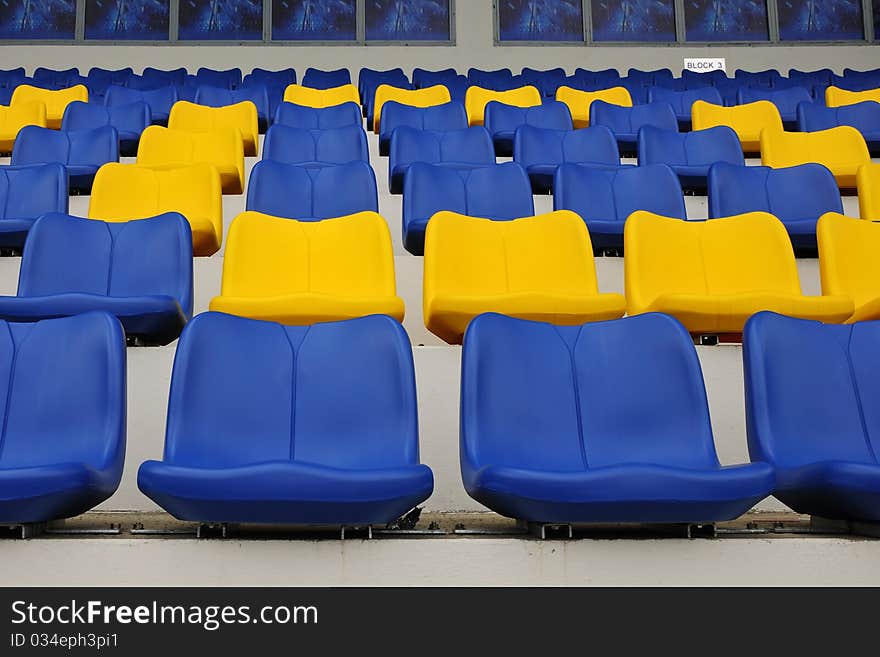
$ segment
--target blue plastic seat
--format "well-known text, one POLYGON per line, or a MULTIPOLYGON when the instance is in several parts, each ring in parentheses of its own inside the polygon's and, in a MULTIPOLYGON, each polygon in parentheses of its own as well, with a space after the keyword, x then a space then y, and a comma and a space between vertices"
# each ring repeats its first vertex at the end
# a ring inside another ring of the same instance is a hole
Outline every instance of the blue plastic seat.
POLYGON ((395 129, 392 137, 389 161, 389 185, 391 194, 399 194, 403 192, 406 173, 415 162, 421 162, 460 169, 469 169, 495 164, 495 152, 488 132, 483 126, 475 126, 461 130, 443 131, 420 130, 406 126, 402 126, 395 129))
POLYGON ((775 497, 798 513, 838 520, 880 522, 880 447, 875 399, 879 384, 880 322, 861 322, 850 325, 830 325, 763 312, 752 317, 745 326, 743 350, 748 442, 751 459, 768 462, 776 471, 775 497))
POLYGON ((62 131, 78 131, 89 130, 107 126, 111 126, 116 129, 119 142, 119 154, 125 156, 136 156, 137 147, 141 135, 144 129, 151 124, 150 107, 145 103, 140 101, 125 105, 105 106, 101 104, 76 101, 68 105, 64 113, 61 127, 62 131))
POLYGON ((438 84, 446 85, 446 83, 456 79, 460 76, 455 69, 451 68, 440 70, 427 70, 419 68, 414 68, 412 75, 412 82, 415 88, 419 89, 434 86, 438 84))
POLYGON ((567 162, 582 164, 602 168, 618 168, 620 164, 620 154, 617 142, 609 129, 603 126, 597 126, 576 130, 549 130, 526 125, 518 128, 515 134, 514 145, 514 160, 524 167, 530 179, 533 193, 542 194, 552 190, 557 167, 567 162))
POLYGON ((369 117, 368 126, 373 124, 375 93, 379 86, 386 84, 397 88, 408 89, 414 88, 409 79, 401 68, 384 71, 374 71, 370 69, 362 69, 359 76, 358 87, 365 118, 369 117))
POLYGON ((827 68, 811 71, 803 71, 796 69, 789 69, 788 79, 792 82, 806 86, 819 87, 827 87, 834 83, 834 74, 832 70, 827 68))
POLYGON ((127 335, 138 343, 156 345, 167 344, 177 338, 193 311, 192 239, 189 222, 179 213, 167 213, 153 218, 114 223, 50 213, 37 220, 30 231, 22 256, 17 296, 0 296, 0 320, 28 322, 98 311, 110 313, 119 319, 127 335))
POLYGON ((726 72, 722 70, 713 70, 700 73, 686 69, 682 71, 681 77, 685 89, 694 89, 702 87, 706 85, 714 86, 719 83, 723 84, 729 80, 726 72))
POLYGON ((274 125, 267 132, 263 144, 263 160, 272 160, 309 167, 321 167, 357 161, 369 162, 369 153, 366 135, 363 129, 357 126, 319 130, 310 130, 290 127, 285 125, 274 125))
POLYGON ((2 379, 3 397, 6 401, 3 450, 0 454, 0 524, 10 525, 41 523, 75 516, 90 510, 111 496, 118 487, 122 476, 126 437, 126 409, 125 342, 119 322, 106 313, 89 313, 71 317, 47 320, 36 323, 3 323, 0 355, 6 374, 2 379))
POLYGON ((291 84, 295 84, 297 79, 296 72, 293 68, 289 68, 277 70, 270 70, 259 68, 255 68, 243 78, 242 85, 246 85, 252 82, 258 84, 265 84, 268 86, 287 86, 291 84))
POLYGON ((197 70, 196 75, 197 81, 200 86, 208 86, 232 90, 238 88, 242 83, 242 71, 238 68, 234 68, 226 70, 218 70, 202 67, 197 70))
POLYGON ((715 83, 715 87, 721 95, 724 106, 734 106, 738 104, 738 93, 740 88, 746 84, 731 79, 726 81, 719 81, 715 83))
POLYGON ((868 71, 857 71, 852 69, 846 68, 843 76, 833 76, 832 84, 841 88, 852 91, 859 91, 880 88, 880 69, 876 69, 868 71))
POLYGON ((597 90, 617 86, 621 83, 621 77, 620 72, 616 69, 607 69, 594 71, 581 68, 577 68, 574 74, 568 78, 567 85, 577 89, 588 90, 597 90))
POLYGON ((44 214, 54 212, 67 213, 69 199, 66 167, 57 163, 29 166, 0 166, 0 249, 21 249, 24 245, 28 232, 35 221, 44 214))
POLYGON ((16 85, 23 82, 28 78, 24 67, 18 67, 13 69, 0 69, 0 87, 18 86, 16 85))
POLYGON ((443 84, 448 90, 452 101, 464 103, 466 98, 467 92, 471 85, 467 77, 463 75, 459 75, 454 78, 444 81, 443 84))
POLYGON ((627 73, 626 79, 630 82, 637 84, 644 87, 652 87, 664 84, 673 85, 674 76, 671 70, 667 68, 648 71, 630 68, 627 73))
POLYGON ((686 220, 687 216, 683 194, 676 174, 667 166, 660 164, 621 168, 616 170, 602 169, 574 164, 563 164, 557 170, 554 185, 554 210, 570 210, 578 214, 586 222, 594 250, 616 249, 622 251, 625 222, 632 213, 638 211, 648 211, 662 216, 686 220))
POLYGON ((420 130, 444 131, 468 129, 468 121, 465 106, 460 102, 452 102, 424 108, 415 107, 391 101, 383 104, 379 138, 379 147, 380 155, 387 156, 390 152, 392 133, 399 127, 406 126, 420 130))
POLYGON ((638 132, 642 127, 651 126, 669 130, 678 130, 678 122, 672 106, 664 102, 658 102, 630 107, 624 107, 600 101, 596 101, 591 104, 590 111, 590 126, 606 126, 614 135, 622 153, 635 153, 637 149, 638 132))
POLYGON ((763 87, 764 88, 772 88, 782 77, 778 70, 772 69, 754 72, 737 69, 734 77, 735 81, 743 85, 755 88, 763 87))
POLYGON ((417 162, 411 166, 405 179, 403 205, 403 236, 405 249, 415 255, 423 255, 425 234, 430 218, 439 211, 450 211, 469 216, 498 220, 509 220, 535 215, 534 202, 527 174, 518 163, 497 164, 475 169, 458 169, 417 162))
POLYGON ((862 133, 872 153, 880 153, 880 103, 873 101, 866 101, 851 105, 832 108, 827 107, 824 102, 803 103, 798 106, 798 129, 803 132, 811 132, 824 130, 840 126, 852 126, 862 133))
POLYGON ((349 70, 345 68, 329 71, 321 70, 314 68, 307 68, 302 80, 302 86, 318 89, 328 89, 350 84, 352 82, 349 70))
POLYGON ((210 312, 198 315, 186 328, 179 343, 174 364, 163 461, 146 461, 138 472, 139 489, 177 518, 188 521, 362 526, 389 524, 427 499, 434 489, 431 469, 419 463, 417 408, 412 351, 406 332, 394 319, 380 315, 307 327, 287 326, 210 312))
POLYGON ((463 483, 471 497, 502 515, 537 523, 701 523, 725 521, 739 517, 773 490, 774 470, 764 462, 721 467, 716 454, 701 368, 691 337, 680 323, 666 315, 652 313, 624 319, 573 326, 558 326, 485 313, 472 321, 465 334, 462 362, 461 425, 461 459, 463 483))
POLYGON ((650 103, 661 102, 671 105, 678 121, 680 129, 689 129, 691 124, 691 115, 693 103, 699 100, 722 106, 723 100, 718 90, 711 86, 703 86, 698 88, 685 90, 672 90, 661 87, 654 87, 648 90, 648 99, 650 103))
POLYGON ((124 68, 115 70, 111 70, 98 67, 94 67, 89 70, 87 77, 87 86, 89 90, 89 96, 90 100, 95 101, 102 100, 109 86, 114 85, 124 85, 133 72, 131 67, 124 68))
POLYGON ((164 70, 151 67, 146 67, 140 76, 130 76, 128 86, 136 85, 140 83, 144 86, 132 88, 153 89, 161 87, 183 84, 188 75, 187 69, 182 67, 171 70, 164 70))
POLYGON ((297 105, 283 101, 278 107, 274 120, 274 124, 284 125, 297 128, 308 129, 316 129, 320 130, 353 126, 363 127, 363 120, 360 108, 356 103, 350 102, 325 108, 314 108, 297 105))
POLYGON ((514 77, 512 71, 507 68, 495 70, 483 70, 475 68, 470 68, 467 73, 469 84, 473 86, 477 86, 496 91, 505 91, 514 88, 514 77))
POLYGON ((34 85, 40 87, 48 89, 60 89, 70 87, 81 82, 82 77, 77 67, 61 70, 51 69, 43 67, 37 67, 34 71, 32 78, 34 85))
POLYGON ((139 90, 115 85, 108 88, 104 101, 105 105, 109 107, 115 107, 121 105, 129 105, 136 102, 143 102, 149 105, 152 121, 158 124, 167 124, 171 108, 179 99, 177 88, 173 86, 161 87, 148 90, 139 90))
POLYGON ((548 101, 539 106, 524 108, 514 106, 503 103, 493 101, 488 103, 485 109, 485 120, 484 124, 493 139, 496 155, 503 157, 509 157, 513 155, 514 147, 514 139, 517 128, 526 125, 544 129, 561 130, 573 130, 571 112, 566 104, 555 101, 548 101))
POLYGON ((519 77, 523 84, 536 87, 544 97, 550 98, 554 97, 559 87, 565 85, 567 77, 564 69, 560 67, 547 70, 540 70, 524 67, 519 77))
POLYGON ((278 217, 307 221, 317 221, 325 219, 346 216, 366 211, 378 212, 378 196, 375 175, 369 164, 359 161, 319 168, 310 168, 269 160, 262 160, 254 166, 249 180, 246 209, 278 217))
MULTIPOLYGON (((375 100, 376 88, 371 90, 366 94, 361 95, 364 112, 364 116, 367 122, 367 126, 375 126, 375 100)), ((411 90, 414 89, 413 85, 405 78, 394 83, 387 83, 399 89, 411 90)), ((387 101, 382 107, 382 119, 384 122, 384 111, 385 107, 388 103, 394 101, 387 101)), ((381 121, 380 126, 381 129, 381 121)))
POLYGON ((816 223, 823 214, 830 212, 844 213, 841 196, 833 174, 823 165, 812 163, 792 167, 772 169, 768 167, 747 166, 737 166, 721 163, 712 166, 708 178, 709 218, 729 217, 751 212, 761 211, 773 214, 784 224, 791 238, 795 251, 815 254, 816 244, 816 223))
POLYGON ((262 85, 251 85, 230 90, 213 86, 199 85, 195 93, 194 100, 196 104, 213 107, 221 107, 235 104, 246 101, 252 102, 257 109, 259 132, 264 133, 268 127, 270 116, 270 106, 267 88, 262 85))
POLYGON ((743 87, 739 89, 737 99, 739 104, 745 104, 765 100, 774 104, 779 111, 782 119, 787 127, 793 127, 797 120, 797 111, 800 103, 812 103, 812 94, 806 87, 795 86, 790 88, 774 89, 743 87))
POLYGON ((730 164, 744 166, 745 160, 740 141, 736 133, 729 126, 721 126, 690 132, 681 132, 646 126, 639 131, 638 156, 640 165, 667 164, 677 174, 684 189, 705 194, 707 187, 707 180, 710 167, 717 162, 725 162, 730 164))
POLYGON ((119 143, 117 131, 111 125, 82 131, 62 131, 34 126, 26 126, 20 130, 12 151, 11 164, 17 166, 46 164, 56 162, 64 165, 67 174, 69 190, 80 192, 90 192, 95 174, 103 164, 119 161, 119 143))

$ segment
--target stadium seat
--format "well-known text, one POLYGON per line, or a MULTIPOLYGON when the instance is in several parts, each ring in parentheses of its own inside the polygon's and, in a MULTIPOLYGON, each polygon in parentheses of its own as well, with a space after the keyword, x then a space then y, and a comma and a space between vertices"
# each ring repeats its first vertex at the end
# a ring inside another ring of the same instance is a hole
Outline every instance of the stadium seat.
POLYGON ((0 454, 0 525, 41 523, 75 516, 90 510, 111 496, 119 486, 123 471, 126 431, 126 359, 124 338, 119 322, 106 313, 89 313, 81 315, 32 323, 3 323, 3 359, 7 374, 3 381, 6 404, 3 450, 0 454))
POLYGON ((484 127, 478 126, 452 131, 437 131, 421 130, 403 126, 396 129, 392 137, 389 162, 389 186, 391 194, 399 194, 403 192, 405 176, 413 163, 420 162, 450 167, 457 169, 470 169, 496 164, 493 144, 488 132, 484 127))
POLYGON ((358 108, 358 115, 361 116, 360 105, 360 97, 356 87, 350 84, 328 89, 316 89, 296 84, 292 84, 285 89, 283 102, 319 109, 337 106, 346 103, 354 103, 358 108))
POLYGON ((567 325, 621 317, 626 309, 622 295, 599 293, 592 247, 589 234, 582 219, 572 212, 563 211, 503 221, 467 216, 447 211, 436 213, 428 225, 425 241, 423 314, 426 327, 433 333, 450 344, 460 344, 470 321, 484 312, 497 312, 516 317, 567 325))
POLYGON ((826 166, 834 175, 839 187, 848 189, 856 187, 856 174, 860 166, 872 161, 864 138, 858 130, 849 126, 842 126, 827 130, 807 133, 798 133, 769 130, 761 134, 761 159, 763 165, 778 168, 788 167, 813 162, 826 166))
POLYGON ((86 85, 89 91, 89 97, 93 100, 102 99, 111 85, 124 85, 133 72, 132 68, 128 67, 115 70, 110 70, 97 67, 93 67, 88 72, 86 85))
POLYGON ((93 179, 100 166, 109 162, 119 162, 119 144, 117 132, 111 125, 89 130, 75 131, 58 131, 36 126, 27 126, 21 130, 14 146, 11 158, 11 165, 34 165, 56 162, 64 165, 67 173, 69 191, 88 193, 91 188, 93 179))
POLYGON ((13 149, 16 138, 22 128, 29 126, 47 127, 46 107, 44 103, 37 101, 17 104, 13 106, 6 106, 0 105, 0 153, 10 153, 13 149))
POLYGON ((229 90, 234 90, 241 86, 242 82, 242 69, 236 68, 225 70, 218 70, 202 67, 197 70, 196 75, 197 83, 201 86, 203 85, 218 88, 223 88, 229 90))
POLYGON ((513 156, 515 131, 521 126, 531 126, 544 129, 561 130, 573 130, 573 125, 571 115, 566 105, 557 101, 549 101, 539 106, 526 108, 522 108, 493 101, 486 105, 484 125, 491 135, 495 148, 496 155, 503 157, 513 156))
POLYGON ((825 99, 827 107, 839 107, 851 105, 868 101, 880 102, 880 88, 871 89, 860 91, 851 91, 833 86, 826 88, 825 99))
POLYGON ((880 466, 877 459, 877 416, 873 402, 877 378, 877 361, 880 325, 876 322, 863 322, 850 326, 835 326, 785 317, 771 313, 761 313, 748 322, 744 338, 744 366, 748 443, 752 460, 767 462, 776 472, 775 497, 798 513, 836 520, 880 522, 880 466))
POLYGON ((111 163, 103 166, 95 177, 87 217, 108 222, 121 222, 152 217, 171 212, 181 213, 188 221, 192 232, 193 256, 211 256, 219 250, 223 236, 222 200, 219 176, 215 167, 204 164, 161 169, 128 164, 111 163))
POLYGON ((594 249, 598 251, 623 249, 624 228, 627 218, 635 211, 643 210, 662 216, 686 220, 687 216, 681 186, 675 173, 667 166, 660 164, 614 169, 602 169, 574 164, 563 164, 557 170, 554 185, 554 210, 569 210, 579 215, 586 223, 594 249))
POLYGON ((660 87, 653 87, 648 90, 648 102, 653 103, 666 103, 672 106, 681 129, 689 129, 691 124, 691 115, 693 103, 700 100, 718 105, 722 105, 722 99, 717 89, 710 86, 695 89, 683 90, 673 90, 660 87))
POLYGON ((249 84, 264 84, 268 86, 279 86, 286 87, 292 84, 296 84, 296 71, 291 68, 287 68, 271 71, 264 68, 255 68, 242 79, 241 85, 245 87, 249 84))
POLYGON ((464 103, 466 99, 467 92, 470 87, 470 85, 466 76, 461 75, 446 81, 443 84, 449 91, 453 101, 464 103))
POLYGON ((701 130, 717 126, 727 126, 733 129, 740 139, 743 151, 748 154, 760 152, 761 148, 761 134, 763 130, 782 132, 783 126, 782 119, 776 106, 768 101, 763 101, 730 107, 725 107, 708 103, 703 101, 697 101, 693 104, 692 115, 692 130, 701 130))
POLYGON ((707 398, 699 358, 687 333, 673 318, 659 314, 567 327, 488 314, 474 319, 465 338, 462 363, 461 444, 462 479, 470 497, 505 516, 536 523, 707 523, 734 520, 771 493, 775 481, 772 467, 763 463, 721 466, 715 448, 707 398))
POLYGON ((362 118, 359 106, 352 102, 346 102, 339 105, 322 108, 314 108, 298 105, 288 102, 282 102, 279 106, 274 118, 273 125, 284 125, 297 128, 322 130, 352 126, 362 127, 362 118))
POLYGON ((375 176, 369 164, 358 161, 315 169, 263 159, 255 165, 251 173, 248 187, 247 210, 278 217, 310 222, 368 212, 378 212, 378 197, 375 176))
POLYGON ((584 90, 597 90, 612 87, 619 84, 621 80, 621 73, 616 69, 607 69, 596 71, 588 70, 581 68, 577 68, 573 76, 569 78, 570 81, 575 82, 584 90))
POLYGON ((647 88, 664 85, 672 85, 674 80, 674 76, 671 70, 667 68, 654 70, 642 70, 634 68, 630 68, 627 73, 626 79, 631 82, 647 88))
POLYGON ((406 126, 421 130, 443 131, 454 130, 462 130, 468 127, 467 114, 463 104, 459 102, 452 102, 430 107, 420 108, 392 101, 384 104, 383 109, 383 120, 380 125, 379 142, 379 149, 380 155, 385 156, 389 155, 392 135, 396 128, 406 126))
POLYGON ((807 88, 796 86, 787 88, 775 89, 741 87, 738 92, 738 104, 747 104, 760 101, 768 101, 774 104, 778 110, 785 127, 794 128, 797 123, 797 111, 800 103, 812 103, 812 95, 807 88))
POLYGON ((542 98, 539 90, 532 86, 528 86, 502 91, 494 91, 477 86, 471 86, 466 92, 465 105, 468 116, 469 126, 484 125, 486 104, 494 101, 517 107, 534 107, 542 105, 542 98))
POLYGON ((790 69, 788 75, 789 80, 797 84, 810 85, 814 87, 828 87, 833 83, 834 75, 833 71, 827 68, 811 71, 801 71, 797 69, 790 69))
POLYGON ((820 276, 823 295, 850 297, 855 303, 855 313, 848 319, 849 323, 880 319, 880 292, 876 284, 880 271, 880 260, 876 256, 880 241, 880 223, 851 218, 837 213, 828 213, 819 220, 817 230, 820 276))
POLYGON ((647 212, 636 212, 627 219, 624 239, 626 256, 624 260, 627 315, 636 315, 649 312, 663 312, 677 317, 692 334, 703 335, 740 334, 748 317, 762 310, 771 310, 798 317, 836 322, 844 321, 852 314, 854 307, 851 298, 803 296, 791 242, 783 224, 771 215, 760 212, 702 222, 692 222, 660 217, 647 212))
POLYGON ((415 255, 423 255, 424 249, 425 231, 430 219, 438 212, 446 211, 474 217, 481 217, 497 220, 508 220, 535 215, 534 203, 528 177, 524 169, 517 163, 504 163, 471 170, 455 169, 418 162, 412 165, 405 179, 403 205, 403 236, 405 249, 415 255))
POLYGON ((302 85, 309 88, 321 90, 326 90, 340 87, 346 85, 351 85, 352 82, 349 70, 345 68, 329 71, 312 68, 307 68, 302 81, 302 85))
POLYGON ((590 117, 590 126, 606 126, 614 135, 622 153, 636 153, 639 130, 644 127, 651 126, 667 130, 678 130, 678 122, 672 107, 667 103, 661 102, 625 107, 605 102, 600 100, 591 104, 590 117))
POLYGON ((237 130, 243 141, 244 156, 256 156, 259 142, 258 117, 255 104, 249 101, 244 101, 231 105, 220 107, 207 107, 185 101, 178 101, 172 108, 167 126, 174 131, 207 132, 237 130))
POLYGON ((382 111, 385 103, 393 101, 400 104, 423 108, 443 105, 451 102, 451 97, 447 88, 441 85, 417 90, 401 89, 384 84, 376 88, 373 111, 373 119, 370 125, 376 134, 380 134, 382 111))
POLYGON ((625 87, 618 86, 594 91, 584 91, 566 86, 562 86, 557 91, 556 100, 567 105, 570 111, 575 129, 585 128, 590 125, 591 104, 598 100, 626 107, 633 107, 633 102, 629 92, 625 87))
POLYGON ((24 245, 28 232, 35 221, 44 214, 53 212, 68 213, 68 194, 67 173, 63 165, 56 163, 47 164, 26 166, 0 166, 0 249, 11 249, 20 250, 24 245))
POLYGON ((527 126, 523 126, 516 130, 514 145, 514 160, 523 166, 529 177, 534 194, 543 194, 553 190, 554 178, 558 167, 564 163, 586 164, 596 167, 617 169, 620 165, 620 154, 616 140, 610 130, 602 125, 576 130, 551 130, 527 126))
POLYGON ((123 223, 108 223, 50 212, 37 220, 30 231, 22 256, 17 296, 0 296, 0 320, 20 322, 30 322, 97 311, 107 312, 119 319, 131 341, 142 344, 163 345, 175 340, 193 311, 192 240, 189 225, 181 214, 174 213, 123 223))
POLYGON ((427 499, 434 488, 431 469, 419 464, 417 406, 412 351, 408 337, 397 321, 381 316, 297 328, 207 312, 193 319, 179 342, 173 370, 163 461, 146 461, 138 472, 138 487, 177 519, 213 523, 267 523, 304 525, 383 526, 396 520, 427 499))
POLYGON ((244 161, 243 146, 240 133, 232 129, 220 130, 209 132, 193 132, 186 130, 176 130, 153 125, 147 128, 142 134, 138 149, 137 164, 157 168, 172 168, 197 164, 209 164, 218 170, 224 194, 242 194, 244 187, 244 161))
POLYGON ((11 105, 16 105, 24 103, 40 102, 44 104, 46 109, 46 127, 54 129, 60 128, 64 112, 69 103, 75 101, 88 102, 88 89, 83 85, 76 85, 67 89, 51 90, 23 84, 16 87, 11 99, 11 105))
POLYGON ((867 101, 835 108, 826 107, 824 103, 819 102, 811 103, 803 103, 798 106, 798 129, 802 132, 814 132, 845 125, 851 126, 857 129, 865 139, 871 153, 880 153, 880 102, 867 101))
POLYGON ((564 69, 560 67, 547 70, 537 70, 526 67, 524 67, 519 78, 523 84, 537 87, 541 93, 546 98, 554 98, 558 87, 565 85, 567 81, 566 73, 564 69))
POLYGON ((383 70, 376 70, 365 67, 360 69, 358 76, 357 86, 362 98, 365 96, 365 92, 373 92, 382 84, 390 84, 394 87, 396 82, 404 82, 408 84, 409 80, 402 68, 398 68, 383 70))
POLYGON ((681 79, 686 89, 694 89, 706 86, 714 86, 717 84, 723 84, 729 81, 727 74, 724 70, 719 69, 700 72, 684 69, 681 74, 681 79))
POLYGON ((107 107, 126 106, 136 102, 144 102, 149 106, 152 121, 157 124, 167 125, 172 106, 178 101, 179 97, 176 87, 170 86, 147 90, 139 90, 118 86, 111 86, 105 95, 104 102, 107 107))
POLYGON ((459 77, 457 71, 452 68, 434 71, 418 68, 414 68, 412 75, 412 82, 415 88, 424 88, 441 84, 445 85, 449 81, 459 77))
POLYGON ((384 313, 402 322, 404 315, 404 301, 397 296, 390 232, 384 219, 373 211, 317 221, 301 221, 248 211, 239 215, 231 225, 224 257, 221 294, 210 301, 211 310, 240 316, 292 325, 306 325, 384 313))
POLYGON ((512 88, 515 83, 513 74, 511 70, 507 68, 495 70, 483 70, 475 68, 469 68, 467 75, 469 85, 480 87, 487 90, 498 91, 506 91, 512 88))
POLYGON ((119 154, 125 156, 135 156, 142 131, 151 124, 150 107, 145 103, 140 101, 125 105, 111 106, 75 101, 68 105, 62 120, 61 131, 82 131, 91 130, 107 126, 111 126, 116 129, 119 145, 119 154))
MULTIPOLYGON (((170 85, 179 85, 183 84, 188 74, 187 69, 183 67, 171 70, 167 70, 157 69, 153 67, 146 67, 139 78, 145 83, 152 85, 153 89, 170 85)), ((137 79, 135 75, 129 79, 129 83, 137 79)))
POLYGON ((771 69, 754 72, 737 69, 733 78, 742 86, 744 84, 750 87, 757 88, 773 88, 782 78, 781 74, 776 69, 771 69))
MULTIPOLYGON (((257 111, 258 127, 258 132, 263 134, 267 130, 271 116, 268 92, 265 85, 240 87, 234 90, 229 90, 218 87, 200 85, 197 89, 194 98, 195 105, 206 106, 214 108, 225 108, 231 106, 237 107, 246 101, 253 103, 257 111)), ((242 126, 247 130, 250 126, 242 126)), ((256 142, 253 147, 256 149, 256 142)))
POLYGON ((272 160, 310 167, 320 167, 356 161, 370 162, 366 135, 361 127, 357 126, 320 130, 310 130, 290 127, 285 125, 275 125, 268 130, 263 143, 263 160, 272 160))
POLYGON ((41 88, 54 90, 66 88, 78 84, 81 78, 78 68, 74 67, 69 69, 59 70, 42 67, 37 67, 34 71, 32 78, 35 84, 41 88))
POLYGON ((739 139, 734 131, 725 125, 691 132, 681 132, 646 126, 640 130, 638 138, 638 157, 640 165, 666 164, 677 174, 683 189, 705 194, 710 167, 715 163, 724 162, 735 165, 744 165, 745 161, 739 139))
POLYGON ((868 164, 863 166, 858 170, 856 188, 857 186, 860 214, 861 219, 872 221, 880 221, 880 165, 876 164, 868 164))

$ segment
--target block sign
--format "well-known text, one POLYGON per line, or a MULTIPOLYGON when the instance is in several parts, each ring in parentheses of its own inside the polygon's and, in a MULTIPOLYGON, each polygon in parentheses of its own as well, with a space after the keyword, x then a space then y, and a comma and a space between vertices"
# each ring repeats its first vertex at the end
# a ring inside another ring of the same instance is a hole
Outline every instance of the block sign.
POLYGON ((726 71, 726 58, 684 58, 684 69, 698 73, 710 72, 719 70, 726 71))

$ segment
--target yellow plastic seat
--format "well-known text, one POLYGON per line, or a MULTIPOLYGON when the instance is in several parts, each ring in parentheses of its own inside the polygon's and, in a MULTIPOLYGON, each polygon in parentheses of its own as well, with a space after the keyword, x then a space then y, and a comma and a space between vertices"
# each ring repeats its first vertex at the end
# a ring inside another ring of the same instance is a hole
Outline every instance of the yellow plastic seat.
POLYGON ((439 85, 413 90, 397 88, 383 83, 376 89, 374 101, 374 120, 372 128, 377 135, 380 130, 380 120, 382 107, 387 102, 397 102, 404 105, 421 108, 436 106, 451 102, 451 96, 447 87, 439 85))
POLYGON ((821 286, 824 295, 850 297, 856 308, 847 323, 880 319, 880 258, 876 257, 880 249, 880 224, 844 216, 837 213, 829 213, 820 218, 817 229, 821 286))
POLYGON ((207 132, 194 132, 187 130, 175 130, 158 126, 149 126, 142 134, 138 148, 136 164, 158 168, 175 168, 195 164, 210 164, 216 168, 220 176, 222 191, 226 194, 242 194, 244 187, 244 154, 242 137, 238 131, 230 129, 207 132))
POLYGON ((880 221, 880 164, 873 164, 864 164, 857 172, 857 187, 860 213, 861 219, 873 221, 880 221))
POLYGON ((789 167, 812 162, 824 165, 831 171, 841 188, 855 188, 857 172, 862 165, 870 163, 871 159, 867 145, 863 136, 856 128, 848 126, 841 126, 830 129, 808 133, 768 130, 762 133, 761 146, 761 157, 763 165, 775 168, 789 167))
POLYGON ((569 108, 573 121, 573 125, 575 129, 590 127, 590 109, 593 102, 599 100, 612 104, 627 107, 632 107, 633 103, 630 93, 625 87, 620 86, 591 92, 579 90, 566 86, 560 86, 556 93, 556 100, 563 103, 569 108))
POLYGON ((764 130, 783 132, 783 123, 778 108, 770 101, 761 101, 729 107, 721 106, 699 100, 692 104, 692 126, 694 131, 719 126, 727 126, 733 129, 739 137, 743 150, 748 153, 756 153, 760 151, 761 145, 761 135, 764 130))
POLYGON ((625 290, 629 316, 649 312, 661 312, 676 316, 692 334, 741 333, 748 318, 759 311, 768 310, 795 317, 841 323, 852 314, 854 307, 851 298, 836 296, 805 296, 802 292, 796 263, 789 236, 782 222, 769 213, 755 212, 728 218, 697 222, 662 217, 639 210, 628 218, 624 232, 625 254, 625 290))
POLYGON ((283 101, 295 104, 319 109, 338 105, 349 102, 353 102, 360 105, 360 96, 357 88, 353 84, 349 84, 324 90, 311 88, 296 84, 292 84, 285 89, 283 101))
POLYGON ((110 222, 121 222, 150 217, 169 212, 177 212, 185 216, 192 228, 193 250, 194 256, 209 256, 219 251, 223 234, 222 201, 219 176, 214 166, 200 164, 177 168, 158 169, 131 164, 108 163, 102 166, 95 177, 91 194, 88 217, 110 222))
POLYGON ((489 102, 496 101, 507 105, 524 108, 542 105, 542 97, 540 91, 535 86, 526 86, 506 91, 495 91, 471 85, 467 90, 465 98, 465 105, 470 126, 480 126, 484 124, 485 110, 486 106, 489 102))
POLYGON ((428 224, 425 245, 423 307, 425 325, 432 332, 450 344, 460 344, 469 322, 476 316, 486 312, 496 312, 519 318, 569 325, 622 317, 626 302, 621 295, 599 293, 591 240, 583 220, 574 212, 562 211, 507 221, 496 221, 444 211, 434 215, 428 224))
POLYGON ((68 104, 75 101, 88 102, 88 88, 83 85, 76 85, 68 88, 57 90, 45 89, 24 84, 17 86, 13 92, 10 103, 13 106, 25 103, 42 102, 46 109, 46 127, 54 129, 60 129, 64 113, 68 104))
POLYGON ((210 301, 210 310, 291 325, 303 325, 348 319, 374 314, 386 314, 402 322, 404 315, 404 302, 397 296, 391 237, 386 221, 375 212, 363 212, 348 216, 312 222, 304 222, 247 211, 238 216, 231 225, 224 259, 221 294, 210 301))
POLYGON ((23 102, 10 106, 0 106, 0 152, 5 153, 11 152, 19 131, 26 126, 32 125, 42 127, 47 127, 47 120, 45 103, 38 101, 23 102))
POLYGON ((256 156, 258 147, 258 117, 256 105, 251 101, 244 101, 231 105, 220 107, 211 107, 199 105, 185 101, 178 101, 173 106, 169 114, 168 128, 176 130, 185 130, 193 132, 209 132, 220 130, 236 129, 242 134, 244 156, 256 156))
POLYGON ((838 107, 850 105, 866 101, 871 101, 880 102, 880 88, 861 91, 852 91, 833 86, 826 88, 825 98, 827 107, 838 107))

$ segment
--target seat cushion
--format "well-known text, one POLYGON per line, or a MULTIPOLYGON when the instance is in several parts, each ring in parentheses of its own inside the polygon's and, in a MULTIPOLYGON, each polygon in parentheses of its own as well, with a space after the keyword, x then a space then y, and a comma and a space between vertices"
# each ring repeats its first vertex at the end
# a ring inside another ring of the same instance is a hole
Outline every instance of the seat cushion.
POLYGON ((822 517, 880 522, 880 465, 873 463, 830 461, 806 465, 798 468, 778 470, 775 496, 798 512, 822 517))
POLYGON ((347 297, 308 293, 271 297, 237 297, 219 296, 212 299, 210 303, 210 310, 266 321, 273 321, 289 325, 303 325, 349 319, 375 314, 389 315, 402 322, 404 316, 404 301, 398 297, 347 297))

